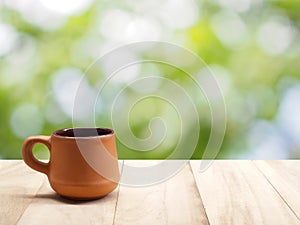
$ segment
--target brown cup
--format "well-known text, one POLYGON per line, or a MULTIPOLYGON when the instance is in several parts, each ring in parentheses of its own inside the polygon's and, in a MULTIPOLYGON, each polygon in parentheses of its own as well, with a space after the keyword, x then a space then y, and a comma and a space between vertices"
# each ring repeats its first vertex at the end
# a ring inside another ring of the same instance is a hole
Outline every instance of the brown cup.
POLYGON ((117 187, 120 176, 118 166, 117 155, 114 131, 106 128, 70 128, 56 131, 50 136, 35 136, 29 137, 24 141, 22 151, 23 158, 26 164, 33 169, 46 174, 52 188, 60 195, 67 198, 84 200, 100 198, 110 193, 117 187), (36 159, 31 151, 36 143, 41 143, 47 146, 50 152, 50 158, 48 163, 43 162, 36 159))

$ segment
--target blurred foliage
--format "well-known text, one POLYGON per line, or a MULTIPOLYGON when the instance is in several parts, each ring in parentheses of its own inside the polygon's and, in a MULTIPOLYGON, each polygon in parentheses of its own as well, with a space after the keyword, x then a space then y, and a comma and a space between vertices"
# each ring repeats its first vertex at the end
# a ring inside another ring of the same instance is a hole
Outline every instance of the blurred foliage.
MULTIPOLYGON (((120 45, 137 41, 149 40, 147 30, 152 28, 160 34, 153 39, 179 44, 196 53, 212 69, 224 90, 224 96, 227 109, 227 128, 223 144, 218 158, 300 158, 299 148, 300 144, 296 139, 299 129, 291 133, 287 132, 286 120, 298 127, 297 120, 286 113, 286 117, 279 112, 289 112, 285 107, 289 90, 299 84, 300 72, 300 1, 262 0, 248 0, 243 3, 233 0, 221 0, 183 1, 178 11, 165 21, 168 11, 164 12, 165 7, 173 8, 172 3, 163 3, 156 1, 151 4, 146 1, 97 1, 82 10, 70 15, 54 14, 34 16, 42 8, 41 4, 35 4, 28 7, 16 7, 22 3, 16 1, 0 1, 0 100, 1 104, 0 117, 0 158, 20 158, 22 142, 26 136, 39 134, 50 135, 54 130, 73 126, 71 116, 64 110, 55 97, 53 86, 55 74, 65 68, 75 68, 83 72, 102 54, 120 45), (116 27, 114 31, 119 31, 116 37, 109 38, 105 30, 112 28, 116 23, 121 24, 122 17, 109 17, 112 23, 103 28, 103 18, 112 10, 133 16, 128 20, 136 21, 148 19, 148 22, 134 28, 133 36, 141 34, 140 38, 131 40, 123 26, 116 27), (37 114, 24 111, 25 115, 16 112, 19 106, 25 106, 37 110, 37 114), (185 17, 189 18, 189 8, 197 12, 195 22, 184 21, 185 17), (281 148, 272 150, 273 145, 279 147, 269 135, 279 134, 281 148), (49 113, 60 120, 51 120, 49 113), (31 18, 25 10, 33 14, 31 18), (174 19, 174 24, 167 22, 174 19), (180 18, 184 23, 180 25, 180 18)), ((133 108, 129 121, 132 131, 137 137, 144 138, 150 135, 146 128, 150 119, 166 112, 165 119, 172 118, 174 130, 179 129, 177 113, 161 99, 151 98, 133 108)), ((140 152, 128 149, 124 144, 118 141, 119 158, 166 158, 172 151, 176 143, 147 152, 140 152)), ((192 158, 201 158, 209 137, 211 128, 209 116, 209 108, 201 101, 197 107, 204 112, 200 117, 201 129, 197 148, 192 158)), ((161 66, 158 72, 184 86, 188 86, 189 82, 181 71, 161 66)), ((97 85, 97 77, 104 76, 102 71, 94 70, 88 78, 92 85, 97 85)), ((110 115, 106 114, 98 118, 98 126, 110 126, 110 115)), ((43 158, 49 154, 44 147, 37 146, 35 151, 37 156, 43 158)), ((299 102, 294 102, 295 108, 299 108, 299 102)), ((143 72, 152 71, 145 66, 143 72)), ((40 14, 47 11, 45 6, 40 14)))

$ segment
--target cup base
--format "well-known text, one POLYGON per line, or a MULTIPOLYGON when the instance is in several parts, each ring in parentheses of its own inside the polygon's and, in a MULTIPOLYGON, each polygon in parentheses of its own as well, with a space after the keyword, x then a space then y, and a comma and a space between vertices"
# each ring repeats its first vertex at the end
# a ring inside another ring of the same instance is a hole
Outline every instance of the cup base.
POLYGON ((118 184, 113 182, 108 181, 104 181, 102 184, 96 185, 68 185, 64 184, 50 183, 51 186, 55 192, 64 198, 72 200, 84 201, 85 200, 92 200, 99 199, 104 197, 113 191, 117 188, 118 184))
POLYGON ((66 196, 59 194, 58 195, 62 198, 67 199, 65 200, 78 201, 89 201, 101 199, 107 196, 108 195, 109 195, 109 193, 107 194, 99 197, 91 197, 85 198, 87 197, 80 198, 82 197, 74 197, 66 196))

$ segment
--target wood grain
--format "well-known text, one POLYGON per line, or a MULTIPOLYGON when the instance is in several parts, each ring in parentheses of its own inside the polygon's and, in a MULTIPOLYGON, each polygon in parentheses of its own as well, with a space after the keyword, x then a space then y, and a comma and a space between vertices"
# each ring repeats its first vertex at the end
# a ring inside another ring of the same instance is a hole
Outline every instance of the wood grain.
POLYGON ((273 186, 288 205, 300 221, 300 181, 299 177, 300 173, 300 161, 293 160, 285 161, 254 161, 254 163, 257 167, 265 176, 271 184, 273 186))
MULTIPOLYGON (((185 224, 208 224, 207 218, 197 189, 191 171, 190 166, 186 165, 182 171, 168 181, 158 184, 140 188, 121 186, 120 189, 115 218, 115 225, 130 225, 141 224, 145 225, 150 224, 158 224, 162 225, 167 224, 176 224, 180 225, 185 224)), ((151 160, 147 163, 151 164, 151 160)), ((145 161, 143 163, 147 165, 145 161)))
MULTIPOLYGON (((165 182, 141 188, 135 188, 122 185, 112 193, 104 198, 93 201, 80 202, 67 200, 59 196, 51 189, 46 176, 29 168, 21 160, 0 160, 0 225, 13 224, 115 224, 152 224, 210 224, 214 225, 223 224, 300 224, 300 203, 299 199, 300 191, 300 161, 216 161, 204 172, 198 171, 200 160, 191 161, 175 176, 165 182)), ((134 165, 150 166, 160 162, 156 160, 150 161, 127 160, 134 165)))
POLYGON ((30 204, 35 194, 39 189, 42 184, 46 179, 46 176, 30 169, 20 160, 8 160, 4 161, 2 160, 0 164, 0 225, 8 225, 15 224, 24 211, 30 204))
POLYGON ((223 224, 295 224, 300 224, 297 218, 273 187, 254 165, 251 161, 230 161, 232 160, 223 161, 217 160, 205 171, 200 173, 199 170, 200 161, 190 161, 195 178, 210 224, 214 225, 223 224))
POLYGON ((33 197, 33 201, 31 203, 27 208, 17 223, 20 225, 26 224, 37 225, 43 224, 44 225, 60 224, 64 225, 69 224, 75 225, 90 224, 97 224, 102 225, 109 224, 113 224, 114 210, 115 210, 118 188, 113 192, 104 198, 98 200, 90 201, 74 201, 65 199, 56 194, 51 188, 47 180, 37 194, 33 197))

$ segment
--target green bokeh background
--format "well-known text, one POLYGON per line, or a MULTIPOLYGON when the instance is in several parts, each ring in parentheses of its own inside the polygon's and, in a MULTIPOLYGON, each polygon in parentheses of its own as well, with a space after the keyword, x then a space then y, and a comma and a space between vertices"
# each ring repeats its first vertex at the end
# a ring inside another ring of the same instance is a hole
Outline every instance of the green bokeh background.
MULTIPOLYGON (((300 1, 260 0, 234 1, 236 0, 190 1, 161 2, 133 1, 95 1, 74 12, 64 13, 56 8, 47 8, 46 0, 43 4, 30 1, 31 6, 25 7, 18 1, 0 1, 0 157, 6 159, 21 158, 21 148, 23 140, 28 136, 40 134, 49 135, 55 130, 73 126, 71 116, 64 111, 54 91, 53 84, 56 74, 66 68, 75 74, 82 72, 102 54, 120 45, 145 40, 159 40, 177 44, 190 50, 202 58, 215 74, 223 91, 227 112, 227 127, 224 141, 217 158, 235 158, 274 159, 299 158, 300 121, 297 117, 300 107, 299 103, 300 95, 300 1), (129 19, 121 26, 116 26, 125 18, 129 19), (104 18, 109 18, 110 24, 103 24, 104 18), (56 115, 59 119, 54 121, 49 114, 56 115), (147 32, 151 27, 157 35, 147 32), (189 17, 190 9, 194 13, 194 17, 189 17), (38 10, 44 15, 34 16, 38 10), (128 28, 134 31, 127 36, 128 28)), ((158 98, 148 98, 133 108, 129 120, 133 132, 137 137, 145 138, 149 135, 148 124, 152 117, 161 116, 167 120, 174 130, 179 130, 178 115, 170 105, 158 98)), ((128 149, 125 144, 118 141, 119 158, 126 159, 140 158, 145 159, 164 158, 168 156, 176 144, 175 139, 179 135, 175 133, 168 145, 164 145, 153 151, 141 152, 128 149)), ((196 107, 203 112, 199 117, 201 124, 201 131, 197 147, 192 158, 201 158, 211 130, 209 109, 204 101, 195 101, 196 107)), ((155 72, 176 82, 184 87, 189 89, 189 81, 181 71, 176 69, 162 66, 155 68, 155 72)), ((110 115, 103 113, 98 119, 97 126, 110 126, 110 115)), ((38 158, 47 158, 50 154, 43 146, 39 145, 34 149, 38 158)), ((101 69, 88 79, 91 85, 96 85, 99 77, 106 76, 101 69)), ((144 64, 139 73, 153 73, 153 68, 144 64)), ((126 86, 126 81, 116 87, 126 86)), ((193 98, 198 98, 196 93, 193 98)))

